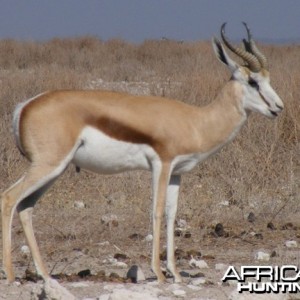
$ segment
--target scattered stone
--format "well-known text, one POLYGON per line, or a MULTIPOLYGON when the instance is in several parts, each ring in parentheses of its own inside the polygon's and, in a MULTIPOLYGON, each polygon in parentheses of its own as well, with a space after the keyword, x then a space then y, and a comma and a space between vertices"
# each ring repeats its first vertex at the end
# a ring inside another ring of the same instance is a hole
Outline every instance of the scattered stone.
POLYGON ((143 239, 144 238, 141 234, 135 233, 133 234, 132 234, 128 237, 132 240, 139 241, 143 239))
POLYGON ((135 265, 131 266, 127 273, 126 277, 132 281, 134 283, 138 283, 146 280, 145 276, 142 270, 139 266, 135 265))
POLYGON ((116 253, 114 256, 115 259, 120 260, 126 260, 130 258, 125 254, 120 253, 116 253))
POLYGON ((220 202, 219 205, 222 206, 228 207, 230 204, 231 203, 227 200, 224 200, 220 202))
POLYGON ((71 300, 75 300, 76 298, 66 289, 62 286, 55 280, 51 278, 47 279, 46 279, 43 285, 39 291, 35 291, 31 294, 31 298, 32 300, 45 299, 66 300, 65 299, 71 300))
POLYGON ((174 231, 174 236, 177 237, 181 237, 183 234, 184 230, 181 228, 176 228, 174 231))
POLYGON ((272 257, 276 257, 277 255, 277 254, 275 250, 272 251, 270 256, 272 257))
POLYGON ((153 240, 153 235, 152 234, 148 234, 145 238, 145 241, 150 242, 153 240))
POLYGON ((107 263, 107 262, 113 265, 117 263, 117 259, 109 257, 108 259, 103 260, 103 263, 107 263))
POLYGON ((180 272, 181 277, 188 278, 190 277, 190 273, 185 271, 180 271, 179 274, 180 272))
POLYGON ((191 279, 192 278, 196 278, 205 277, 204 273, 200 272, 198 272, 194 274, 190 274, 191 279))
POLYGON ((180 220, 176 220, 176 225, 180 228, 187 228, 187 221, 183 219, 178 219, 180 220))
POLYGON ((256 219, 255 214, 252 212, 250 212, 247 218, 248 222, 253 223, 256 219))
POLYGON ((201 278, 194 279, 191 283, 192 285, 197 286, 201 285, 206 283, 206 279, 203 277, 199 277, 201 278))
POLYGON ((30 250, 28 246, 27 245, 23 245, 21 248, 21 251, 22 255, 26 256, 30 254, 30 250))
POLYGON ((187 231, 184 233, 184 238, 191 238, 191 232, 187 231))
POLYGON ((208 268, 208 267, 207 263, 203 260, 197 260, 192 257, 193 258, 189 261, 189 265, 192 267, 196 267, 201 269, 204 268, 208 268))
POLYGON ((111 226, 117 227, 118 225, 118 217, 116 215, 112 214, 106 214, 101 217, 101 222, 106 225, 109 226, 113 225, 111 226))
POLYGON ((75 201, 73 205, 75 207, 73 208, 82 209, 86 207, 86 204, 82 201, 75 201))
POLYGON ((117 262, 113 265, 119 268, 125 269, 129 267, 128 266, 126 263, 122 262, 118 262, 120 261, 117 262))
POLYGON ((271 222, 270 221, 267 225, 267 228, 271 230, 276 230, 276 229, 275 225, 271 222))
POLYGON ((99 246, 106 246, 110 245, 109 241, 106 241, 102 242, 96 244, 99 246))
POLYGON ((262 240, 263 238, 263 237, 262 233, 257 233, 253 236, 255 236, 255 238, 262 240))
POLYGON ((256 251, 255 258, 256 260, 263 261, 269 261, 270 259, 270 254, 262 251, 258 251, 257 253, 256 251))
POLYGON ((288 248, 294 248, 298 247, 297 241, 293 240, 290 240, 285 242, 285 246, 288 248))
POLYGON ((221 237, 226 235, 226 233, 222 224, 221 223, 217 223, 219 224, 216 224, 214 231, 216 236, 221 237))
POLYGON ((76 274, 81 278, 82 278, 86 277, 91 276, 91 272, 90 269, 86 269, 81 271, 80 271, 76 274))

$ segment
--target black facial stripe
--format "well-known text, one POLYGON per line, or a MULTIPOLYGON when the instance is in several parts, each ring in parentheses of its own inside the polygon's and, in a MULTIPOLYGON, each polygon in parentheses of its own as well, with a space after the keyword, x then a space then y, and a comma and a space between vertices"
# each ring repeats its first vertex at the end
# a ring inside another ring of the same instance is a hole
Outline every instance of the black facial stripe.
POLYGON ((268 107, 271 107, 270 103, 269 103, 260 91, 258 91, 260 96, 265 103, 266 103, 268 107))

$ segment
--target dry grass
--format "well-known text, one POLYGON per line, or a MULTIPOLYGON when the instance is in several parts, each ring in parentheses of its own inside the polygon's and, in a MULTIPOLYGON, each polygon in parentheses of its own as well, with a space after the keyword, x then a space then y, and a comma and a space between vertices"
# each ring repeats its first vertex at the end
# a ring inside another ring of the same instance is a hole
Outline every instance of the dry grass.
MULTIPOLYGON (((146 84, 151 94, 175 98, 196 105, 204 105, 212 100, 228 78, 225 68, 218 63, 214 56, 209 42, 187 43, 180 44, 174 41, 146 41, 140 45, 134 45, 118 40, 103 42, 91 37, 65 40, 55 39, 45 43, 20 42, 11 40, 0 40, 0 190, 7 189, 22 173, 28 165, 17 151, 10 131, 13 109, 17 103, 46 90, 65 88, 69 89, 90 87, 92 81, 101 78, 104 82, 114 82, 115 89, 126 87, 131 81, 146 84)), ((248 226, 245 218, 251 210, 256 214, 259 225, 272 221, 279 224, 294 221, 300 210, 299 192, 300 182, 300 101, 300 46, 264 46, 263 49, 269 59, 273 85, 284 101, 286 107, 283 114, 274 122, 257 115, 252 115, 236 140, 215 156, 184 177, 181 192, 178 217, 186 219, 195 232, 219 222, 227 226, 248 226), (224 200, 231 202, 229 207, 219 205, 224 200)), ((107 238, 127 249, 128 235, 135 233, 148 234, 151 230, 150 213, 151 209, 150 188, 150 174, 139 172, 110 176, 101 176, 83 172, 76 174, 74 168, 69 168, 37 205, 35 210, 34 223, 45 255, 56 255, 53 245, 60 243, 56 250, 65 251, 78 247, 88 247, 107 238), (101 215, 114 212, 119 218, 119 226, 109 229, 101 223, 101 215), (83 200, 88 208, 79 211, 73 207, 74 200, 83 200)), ((25 242, 16 218, 14 223, 15 247, 25 242)))

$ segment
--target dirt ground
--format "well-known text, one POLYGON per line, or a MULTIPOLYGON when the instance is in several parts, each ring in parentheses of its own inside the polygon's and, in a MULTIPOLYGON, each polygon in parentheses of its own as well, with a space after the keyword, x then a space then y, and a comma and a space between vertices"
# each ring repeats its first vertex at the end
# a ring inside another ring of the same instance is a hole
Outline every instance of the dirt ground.
MULTIPOLYGON (((282 225, 274 224, 265 227, 255 226, 255 222, 250 226, 258 231, 245 231, 240 228, 224 228, 221 232, 216 228, 208 229, 201 236, 194 230, 190 229, 176 237, 176 246, 177 265, 183 276, 183 284, 174 284, 172 278, 168 276, 166 284, 156 284, 154 276, 150 269, 151 242, 145 240, 145 237, 137 234, 127 236, 122 240, 123 244, 112 244, 109 240, 84 248, 74 248, 71 252, 61 251, 51 257, 45 257, 48 268, 54 277, 78 299, 149 299, 175 299, 179 298, 194 299, 297 299, 296 295, 275 294, 261 295, 245 293, 237 294, 235 283, 225 284, 221 281, 228 266, 232 265, 238 268, 242 265, 299 265, 299 249, 295 247, 289 248, 284 244, 288 240, 300 240, 300 228, 290 223, 282 225), (144 273, 146 280, 138 283, 132 283, 126 276, 128 270, 131 265, 138 265, 144 273), (190 266, 191 256, 197 260, 204 260, 208 265, 205 269, 190 266), (263 251, 270 254, 270 261, 258 261, 255 256, 258 251, 263 251), (115 262, 123 262, 119 265, 115 262)), ((17 299, 47 299, 45 298, 33 298, 43 283, 35 276, 30 256, 23 253, 14 263, 18 282, 11 285, 6 284, 5 279, 0 280, 0 299, 12 300, 17 299)), ((163 267, 165 260, 165 254, 162 249, 161 258, 163 267)), ((58 249, 63 245, 59 243, 52 246, 58 249)), ((123 233, 127 235, 127 230, 123 233)))

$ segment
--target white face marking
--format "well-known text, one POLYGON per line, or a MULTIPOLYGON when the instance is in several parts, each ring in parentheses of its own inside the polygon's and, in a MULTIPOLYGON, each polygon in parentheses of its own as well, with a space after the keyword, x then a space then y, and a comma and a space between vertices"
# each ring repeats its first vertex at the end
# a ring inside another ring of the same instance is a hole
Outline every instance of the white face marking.
POLYGON ((234 78, 242 84, 244 88, 245 93, 243 101, 243 105, 246 110, 251 111, 258 112, 270 118, 274 118, 282 109, 284 105, 280 98, 271 86, 269 77, 264 75, 260 73, 251 72, 250 75, 246 74, 242 70, 238 68, 234 74, 234 78), (252 87, 249 82, 252 82, 252 87))
POLYGON ((99 130, 92 127, 85 127, 79 137, 83 144, 76 152, 73 159, 73 163, 80 167, 97 173, 110 174, 131 170, 135 170, 139 169, 146 170, 150 170, 151 168, 150 162, 159 157, 150 145, 140 144, 136 144, 117 140, 108 136, 99 130))

